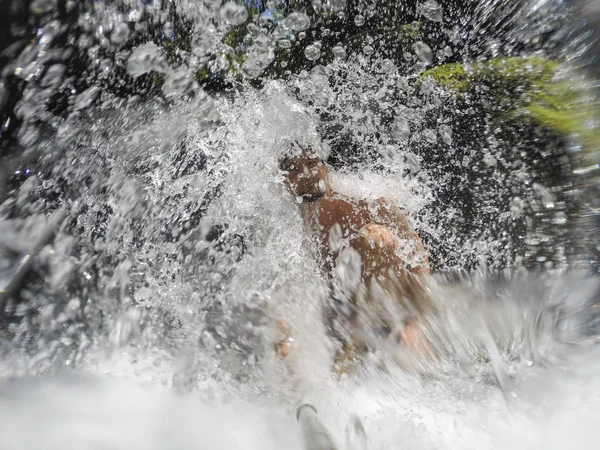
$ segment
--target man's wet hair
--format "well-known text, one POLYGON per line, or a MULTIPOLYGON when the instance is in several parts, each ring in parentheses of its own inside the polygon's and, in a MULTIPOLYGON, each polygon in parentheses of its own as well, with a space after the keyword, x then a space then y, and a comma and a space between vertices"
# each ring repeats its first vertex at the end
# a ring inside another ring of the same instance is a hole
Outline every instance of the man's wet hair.
POLYGON ((295 169, 297 160, 300 156, 305 156, 311 159, 314 158, 320 158, 316 151, 313 150, 312 147, 306 147, 302 146, 296 142, 292 142, 289 146, 287 150, 284 154, 279 160, 279 167, 281 171, 289 172, 295 169))

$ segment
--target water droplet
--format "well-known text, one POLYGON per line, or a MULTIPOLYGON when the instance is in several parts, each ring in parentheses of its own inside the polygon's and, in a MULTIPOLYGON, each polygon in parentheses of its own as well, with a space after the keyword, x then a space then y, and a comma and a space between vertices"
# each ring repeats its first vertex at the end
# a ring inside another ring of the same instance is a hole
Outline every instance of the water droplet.
POLYGON ((525 201, 524 201, 519 197, 514 197, 511 201, 510 206, 510 210, 514 218, 518 218, 522 216, 524 212, 526 205, 525 201))
POLYGON ((332 48, 333 55, 337 58, 341 59, 345 59, 347 56, 347 54, 344 48, 340 45, 337 45, 332 48))
POLYGON ((373 47, 369 45, 365 45, 362 50, 365 55, 371 55, 374 53, 374 49, 373 47))
POLYGON ((354 290, 359 285, 361 278, 361 271, 362 261, 358 252, 352 248, 346 248, 340 252, 336 266, 336 273, 342 289, 348 292, 354 290))
POLYGON ((113 326, 110 337, 111 343, 116 347, 120 347, 124 345, 139 334, 139 328, 141 316, 141 311, 134 307, 130 307, 118 317, 113 326))
POLYGON ((538 183, 532 183, 532 187, 539 196, 547 209, 553 209, 555 206, 554 199, 554 195, 544 186, 538 183))
POLYGON ((448 32, 448 35, 453 44, 459 44, 461 40, 461 30, 459 26, 458 25, 454 25, 452 29, 448 32))
POLYGON ((248 59, 242 64, 242 71, 247 78, 253 79, 258 77, 263 71, 274 59, 274 52, 272 48, 266 45, 256 43, 248 52, 248 59))
POLYGON ((392 60, 386 59, 384 59, 381 63, 381 72, 386 74, 390 74, 394 72, 396 69, 396 67, 392 60))
POLYGON ((321 55, 320 49, 315 45, 309 45, 305 48, 304 52, 305 56, 308 60, 314 61, 319 59, 321 55))
POLYGON ((183 96, 193 91, 197 86, 194 76, 185 68, 182 67, 175 70, 170 74, 168 76, 163 85, 163 94, 168 98, 173 98, 183 96))
POLYGON ((415 172, 416 172, 420 171, 421 165, 420 158, 416 155, 413 153, 408 152, 405 156, 405 160, 408 167, 415 172))
POLYGON ((166 37, 168 38, 172 38, 174 35, 174 24, 171 22, 166 22, 163 27, 163 31, 166 37))
POLYGON ((392 131, 395 137, 400 141, 406 141, 410 136, 411 131, 410 126, 408 122, 405 118, 401 117, 397 117, 394 121, 392 125, 392 131))
POLYGON ((227 2, 221 7, 220 14, 222 19, 227 23, 233 25, 241 25, 247 21, 248 17, 248 12, 245 6, 237 4, 233 2, 227 2))
POLYGON ((413 50, 421 62, 427 65, 431 65, 433 61, 433 56, 431 48, 426 44, 421 41, 414 43, 413 50))
POLYGON ((201 342, 204 347, 208 350, 210 351, 214 351, 216 347, 217 343, 215 338, 214 337, 209 331, 205 330, 202 333, 201 338, 201 342))
POLYGON ((129 36, 129 28, 128 24, 124 23, 118 23, 114 28, 111 34, 110 38, 112 42, 116 44, 120 44, 126 41, 129 36))
POLYGON ((254 37, 259 36, 261 33, 260 29, 256 24, 252 23, 249 23, 246 28, 249 34, 254 37))
POLYGON ((450 145, 452 144, 452 131, 451 127, 445 124, 443 124, 439 126, 439 133, 442 138, 442 140, 445 144, 450 145))
POLYGON ((61 83, 65 70, 65 66, 62 64, 54 64, 48 68, 42 79, 40 81, 40 86, 44 88, 53 87, 57 87, 61 83))
POLYGON ((328 238, 329 245, 332 251, 335 252, 339 251, 343 245, 343 233, 341 225, 337 222, 330 230, 328 238))
POLYGON ((278 41, 278 45, 280 48, 287 49, 291 48, 292 45, 290 40, 285 39, 281 39, 278 41))
POLYGON ((94 86, 80 93, 75 100, 74 109, 76 111, 82 110, 88 107, 93 103, 102 90, 98 87, 94 86))
POLYGON ((556 225, 562 225, 566 224, 568 220, 567 215, 562 211, 560 211, 556 213, 552 219, 552 223, 556 225))
POLYGON ((163 60, 162 54, 160 48, 153 43, 148 43, 143 45, 136 47, 128 59, 127 64, 127 71, 134 77, 138 77, 153 70, 160 72, 165 71, 160 67, 163 60))
POLYGON ((360 15, 355 16, 354 21, 355 25, 360 27, 361 26, 365 24, 365 20, 364 16, 360 15))
POLYGON ((310 26, 310 18, 306 14, 299 12, 293 12, 287 16, 283 21, 283 25, 288 28, 295 31, 303 31, 307 30, 310 26))
POLYGON ((346 0, 330 0, 326 3, 331 10, 336 11, 342 12, 342 14, 346 6, 346 0))
POLYGON ((428 142, 432 144, 436 143, 437 141, 437 135, 435 131, 431 129, 424 129, 422 133, 424 139, 428 142))
POLYGON ((418 6, 418 13, 430 20, 434 22, 442 22, 443 18, 443 11, 442 6, 433 0, 428 0, 418 6))

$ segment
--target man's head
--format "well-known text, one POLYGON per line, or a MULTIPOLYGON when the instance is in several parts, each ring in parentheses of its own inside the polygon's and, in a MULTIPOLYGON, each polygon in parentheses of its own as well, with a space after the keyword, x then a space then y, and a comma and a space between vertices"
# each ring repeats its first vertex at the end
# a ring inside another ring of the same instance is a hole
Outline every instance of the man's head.
POLYGON ((291 189, 294 195, 302 197, 305 201, 313 201, 322 197, 329 189, 328 171, 327 167, 321 158, 305 150, 300 153, 301 154, 288 156, 280 161, 280 167, 286 174, 291 189))

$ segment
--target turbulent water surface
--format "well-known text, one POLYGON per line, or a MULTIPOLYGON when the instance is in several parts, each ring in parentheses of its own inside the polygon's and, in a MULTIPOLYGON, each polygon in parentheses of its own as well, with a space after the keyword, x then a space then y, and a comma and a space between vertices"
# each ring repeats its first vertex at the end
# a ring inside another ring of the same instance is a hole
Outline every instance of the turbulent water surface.
MULTIPOLYGON (((497 113, 507 106, 484 87, 459 96, 420 76, 427 68, 448 62, 467 66, 507 56, 561 61, 572 90, 594 99, 593 29, 581 20, 579 5, 555 1, 515 2, 307 2, 131 1, 86 2, 40 1, 9 7, 12 29, 2 35, 4 65, 0 93, 3 118, 0 177, 0 418, 3 448, 307 448, 295 410, 303 402, 311 403, 338 446, 347 449, 596 448, 600 434, 595 420, 600 401, 597 254, 597 148, 581 136, 560 134, 497 113), (277 162, 292 140, 315 149, 330 162, 333 188, 345 194, 370 199, 387 196, 404 208, 430 253, 436 281, 431 293, 439 312, 425 325, 438 359, 394 364, 394 352, 369 355, 363 367, 340 380, 331 374, 331 346, 321 317, 328 293, 294 198, 287 190, 277 162), (283 315, 295 323, 296 374, 273 355, 274 319, 283 315)), ((597 127, 591 114, 585 126, 597 127)))

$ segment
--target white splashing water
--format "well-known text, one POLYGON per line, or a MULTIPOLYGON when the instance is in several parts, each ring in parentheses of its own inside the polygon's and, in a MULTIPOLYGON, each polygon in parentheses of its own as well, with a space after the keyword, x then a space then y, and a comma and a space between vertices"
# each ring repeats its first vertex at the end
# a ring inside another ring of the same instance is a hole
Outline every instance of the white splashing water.
MULTIPOLYGON (((301 400, 312 402, 335 440, 341 444, 354 414, 363 422, 370 448, 550 448, 594 448, 599 439, 594 412, 600 405, 597 351, 579 331, 588 318, 581 316, 599 289, 595 280, 564 272, 540 274, 509 273, 503 281, 487 274, 431 288, 440 311, 427 328, 440 354, 440 360, 405 372, 391 365, 383 372, 370 365, 355 377, 336 381, 330 371, 331 348, 321 321, 321 307, 327 295, 327 283, 322 279, 295 203, 276 165, 288 142, 296 141, 327 153, 318 133, 318 107, 333 105, 350 116, 344 126, 363 132, 365 146, 369 135, 384 127, 369 110, 371 97, 393 115, 391 130, 397 141, 375 145, 387 173, 366 162, 358 172, 332 172, 332 185, 344 194, 365 198, 389 197, 406 209, 413 223, 442 239, 453 239, 451 231, 431 228, 422 213, 433 200, 432 182, 402 175, 406 168, 418 172, 420 160, 411 150, 422 143, 452 145, 453 133, 449 125, 424 125, 426 112, 438 106, 436 95, 422 105, 393 103, 386 94, 394 88, 405 89, 407 79, 382 62, 382 75, 351 62, 347 86, 329 86, 329 75, 346 63, 336 60, 329 69, 320 66, 288 83, 270 82, 260 90, 248 88, 233 98, 209 98, 195 82, 188 66, 167 68, 162 50, 148 43, 133 50, 126 67, 134 77, 152 71, 167 74, 163 92, 174 104, 121 105, 90 113, 93 120, 75 114, 63 122, 55 140, 63 150, 54 170, 73 182, 76 193, 66 200, 69 219, 82 228, 77 245, 65 225, 40 253, 40 263, 51 267, 48 290, 41 295, 26 292, 39 315, 32 315, 14 331, 25 343, 30 332, 39 333, 36 346, 3 347, 0 374, 4 379, 41 374, 71 367, 94 376, 94 380, 27 380, 1 386, 0 421, 5 424, 4 449, 77 447, 104 448, 304 448, 294 410, 301 400), (301 387, 294 386, 284 364, 273 356, 274 319, 281 316, 293 319, 301 387), (239 246, 231 245, 227 254, 218 253, 206 240, 213 226, 228 225, 223 238, 243 237, 246 250, 241 260, 239 246), (65 285, 71 277, 88 286, 85 297, 72 297, 65 285), (508 372, 511 392, 502 392, 497 383, 499 365, 508 372), (196 224, 193 213, 213 191, 219 191, 196 224), (486 336, 492 336, 497 356, 492 358, 486 336), (292 97, 291 88, 298 88, 302 103, 292 97), (179 156, 180 145, 186 149, 184 161, 179 156), (180 99, 194 91, 194 100, 180 99), (101 215, 110 217, 98 226, 101 215)), ((2 220, 0 230, 16 256, 32 251, 29 236, 45 234, 39 216, 31 215, 26 221, 2 220)), ((258 31, 242 69, 248 78, 257 78, 274 58, 274 44, 258 31)), ((230 2, 223 5, 197 5, 199 18, 209 7, 230 26, 248 21, 247 8, 230 2)), ((73 111, 88 110, 101 92, 93 87, 77 95, 73 111)), ((307 30, 311 20, 303 13, 290 13, 284 24, 292 30, 307 30)), ((22 186, 18 201, 36 210, 34 181, 22 186)), ((430 46, 418 41, 413 49, 422 64, 431 65, 434 57, 430 46)), ((435 1, 423 3, 423 15, 433 22, 442 20, 442 10, 435 1)), ((215 30, 208 27, 192 52, 199 58, 215 30)), ((540 184, 532 186, 548 208, 555 198, 540 184)), ((320 46, 309 43, 303 53, 311 61, 321 58, 320 46)), ((122 24, 116 24, 110 39, 118 45, 127 37, 122 24)), ((333 51, 340 60, 348 56, 341 44, 333 51)), ((336 1, 326 6, 338 12, 346 3, 336 1)), ((34 68, 26 61, 22 74, 28 77, 34 68)), ((345 274, 349 284, 356 282, 355 271, 345 274)), ((373 47, 366 44, 362 52, 373 55, 373 47)))

